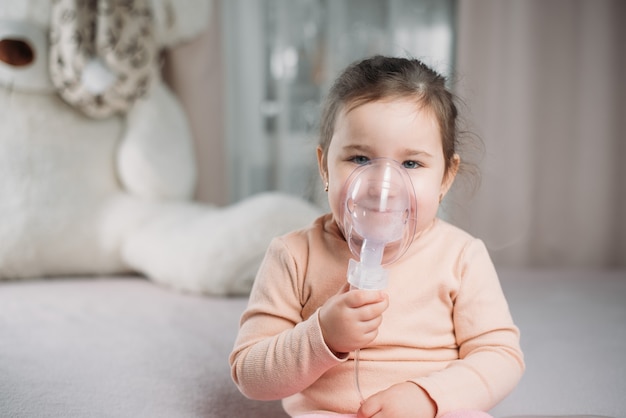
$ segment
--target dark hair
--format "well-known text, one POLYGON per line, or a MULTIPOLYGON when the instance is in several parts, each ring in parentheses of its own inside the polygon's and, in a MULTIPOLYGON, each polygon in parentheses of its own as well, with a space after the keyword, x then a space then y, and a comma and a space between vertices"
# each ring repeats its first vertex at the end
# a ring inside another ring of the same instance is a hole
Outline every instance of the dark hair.
POLYGON ((363 104, 383 99, 407 98, 416 100, 416 105, 424 107, 432 111, 436 118, 440 129, 446 173, 447 173, 456 153, 458 137, 456 98, 446 86, 446 79, 419 60, 415 59, 388 57, 378 55, 352 64, 346 68, 335 81, 330 90, 321 116, 319 144, 322 150, 324 164, 327 164, 327 154, 334 131, 337 116, 344 108, 348 110, 363 104))

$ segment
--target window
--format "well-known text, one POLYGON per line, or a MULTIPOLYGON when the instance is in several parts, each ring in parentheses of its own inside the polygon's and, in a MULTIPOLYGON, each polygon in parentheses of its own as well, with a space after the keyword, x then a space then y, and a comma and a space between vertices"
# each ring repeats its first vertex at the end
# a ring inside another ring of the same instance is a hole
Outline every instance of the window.
POLYGON ((454 0, 228 0, 221 3, 227 82, 227 145, 234 201, 265 190, 282 190, 319 202, 322 192, 315 155, 317 143, 317 126, 321 103, 330 85, 340 71, 352 61, 378 53, 420 58, 446 76, 453 68, 454 0))

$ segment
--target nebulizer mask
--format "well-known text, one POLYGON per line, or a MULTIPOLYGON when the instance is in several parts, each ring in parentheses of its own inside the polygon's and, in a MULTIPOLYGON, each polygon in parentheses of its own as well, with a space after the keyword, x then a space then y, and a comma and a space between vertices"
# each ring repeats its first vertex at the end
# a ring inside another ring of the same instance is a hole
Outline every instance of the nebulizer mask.
POLYGON ((352 253, 357 259, 350 259, 348 271, 348 281, 354 288, 373 290, 386 289, 388 276, 385 266, 395 261, 405 252, 412 241, 416 226, 416 218, 415 214, 416 198, 411 181, 406 169, 393 159, 378 158, 356 168, 346 181, 342 195, 343 201, 340 212, 344 236, 352 253))
MULTIPOLYGON (((378 158, 356 168, 346 181, 342 195, 343 199, 340 214, 344 236, 352 253, 357 259, 350 259, 347 278, 352 288, 374 290, 380 290, 387 287, 388 273, 384 266, 399 259, 412 242, 416 227, 416 199, 413 187, 406 168, 394 160, 383 158, 378 158)), ((355 378, 358 392, 363 400, 358 377, 359 349, 355 353, 355 378)))

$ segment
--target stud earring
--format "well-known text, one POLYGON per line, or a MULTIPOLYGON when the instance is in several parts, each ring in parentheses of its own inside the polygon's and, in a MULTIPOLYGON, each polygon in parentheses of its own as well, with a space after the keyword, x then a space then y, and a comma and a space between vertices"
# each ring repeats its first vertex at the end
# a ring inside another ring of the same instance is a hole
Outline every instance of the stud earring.
POLYGON ((327 181, 325 184, 325 189, 324 187, 325 192, 328 192, 329 188, 329 184, 327 181))

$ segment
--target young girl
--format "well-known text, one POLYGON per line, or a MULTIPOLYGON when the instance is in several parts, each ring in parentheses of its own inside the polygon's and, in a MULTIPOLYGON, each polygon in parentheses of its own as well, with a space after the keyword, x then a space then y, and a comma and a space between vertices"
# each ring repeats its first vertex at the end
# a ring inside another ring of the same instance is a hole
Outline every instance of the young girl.
POLYGON ((321 120, 321 136, 317 154, 321 177, 326 187, 331 212, 317 219, 310 227, 273 240, 256 278, 230 360, 233 379, 243 394, 257 400, 281 400, 289 416, 347 416, 387 418, 461 416, 482 416, 516 386, 524 370, 518 330, 513 322, 495 270, 483 242, 437 218, 438 206, 453 182, 461 163, 457 151, 457 111, 452 94, 446 88, 444 79, 418 60, 377 56, 349 66, 332 86, 321 120), (415 194, 416 228, 409 248, 398 260, 387 266, 388 286, 384 291, 355 289, 346 284, 346 273, 351 255, 342 218, 345 184, 353 170, 378 159, 396 160, 408 174, 415 194), (361 398, 354 379, 356 350, 360 350, 358 366, 361 398))

